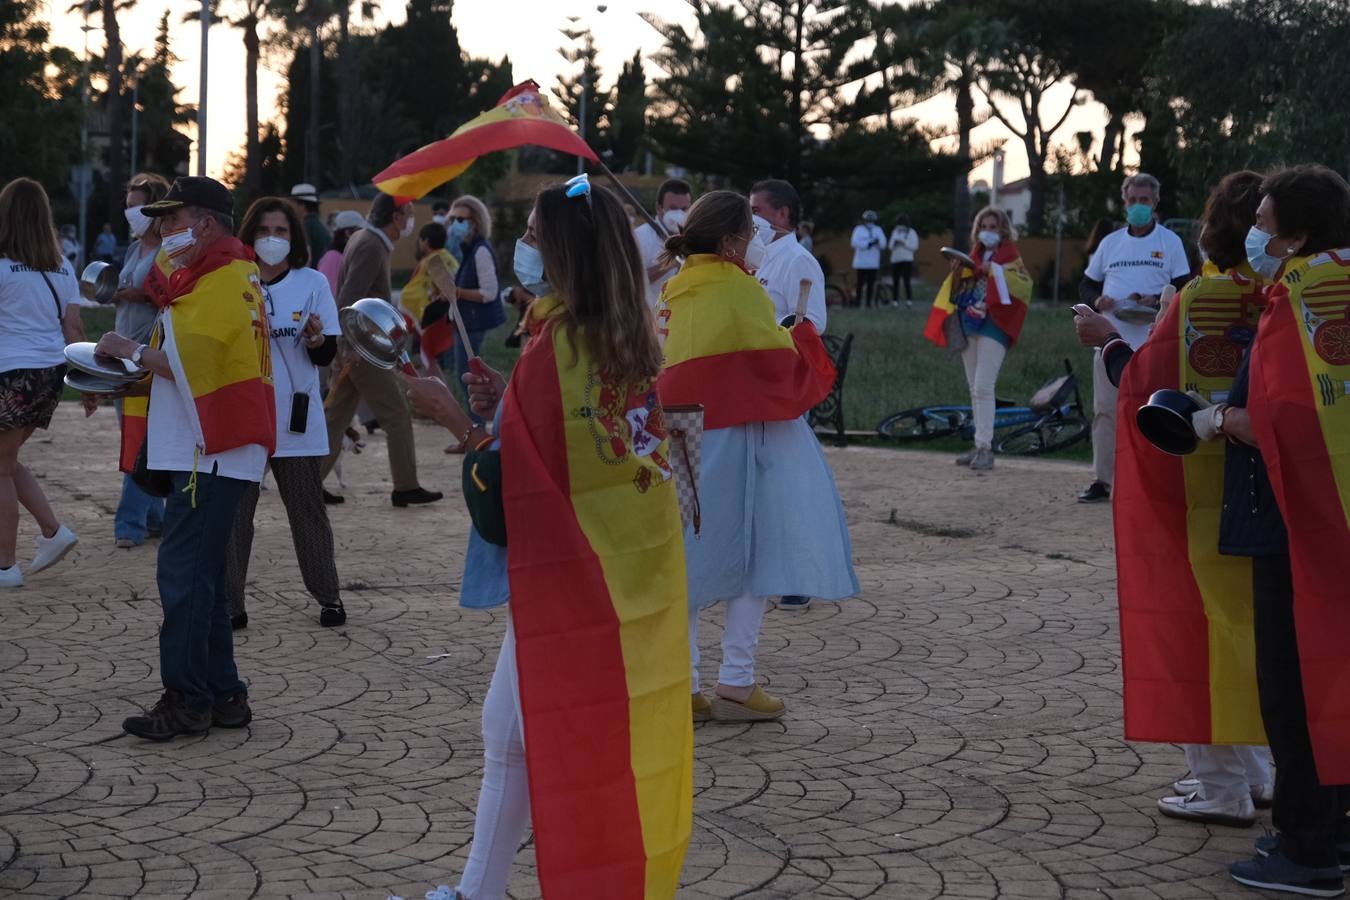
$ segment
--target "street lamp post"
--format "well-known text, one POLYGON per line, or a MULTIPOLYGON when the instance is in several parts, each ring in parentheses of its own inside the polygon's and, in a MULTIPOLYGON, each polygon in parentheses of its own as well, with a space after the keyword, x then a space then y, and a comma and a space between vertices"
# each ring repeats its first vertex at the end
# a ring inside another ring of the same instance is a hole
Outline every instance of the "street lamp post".
POLYGON ((211 23, 210 0, 201 0, 200 20, 201 24, 201 52, 199 98, 197 118, 197 139, 198 143, 197 176, 206 176, 207 101, 208 93, 208 72, 209 28, 211 23))

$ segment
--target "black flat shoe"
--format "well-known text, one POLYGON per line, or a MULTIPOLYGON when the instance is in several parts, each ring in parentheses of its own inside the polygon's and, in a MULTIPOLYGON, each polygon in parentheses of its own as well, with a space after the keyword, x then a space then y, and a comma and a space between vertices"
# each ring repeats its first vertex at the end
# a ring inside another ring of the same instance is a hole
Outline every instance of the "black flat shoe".
POLYGON ((347 615, 343 607, 340 605, 333 607, 326 606, 322 608, 320 618, 320 625, 327 627, 331 627, 344 625, 347 620, 347 615))
POLYGON ((325 505, 339 505, 345 503, 345 497, 329 493, 327 490, 323 490, 322 495, 323 501, 325 505))
POLYGON ((401 508, 411 505, 427 504, 442 500, 443 493, 428 491, 420 487, 408 490, 392 492, 391 498, 394 506, 401 508))
POLYGON ((248 623, 248 617, 247 613, 242 613, 231 618, 231 626, 233 631, 241 630, 247 627, 248 623))

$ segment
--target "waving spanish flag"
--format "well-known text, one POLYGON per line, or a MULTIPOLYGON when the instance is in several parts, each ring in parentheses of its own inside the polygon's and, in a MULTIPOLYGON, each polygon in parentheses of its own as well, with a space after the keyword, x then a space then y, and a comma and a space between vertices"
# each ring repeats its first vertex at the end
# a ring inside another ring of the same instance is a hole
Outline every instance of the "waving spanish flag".
POLYGON ((1294 595, 1294 613, 1309 730, 1321 784, 1350 784, 1350 596, 1346 576, 1346 561, 1350 559, 1350 319, 1350 249, 1340 249, 1289 264, 1284 277, 1272 290, 1252 356, 1249 414, 1289 535, 1294 595))
MULTIPOLYGON (((984 276, 985 308, 990 318, 1009 338, 1009 346, 1015 345, 1020 335, 1028 309, 1033 287, 1033 283, 1014 242, 1005 239, 995 250, 993 255, 986 264, 988 270, 984 276)), ((956 296, 958 292, 980 286, 975 282, 976 273, 968 267, 962 267, 959 280, 950 273, 944 280, 935 299, 923 333, 925 338, 939 347, 948 345, 943 330, 943 324, 948 317, 957 313, 956 296)))
POLYGON ((674 897, 692 825, 692 723, 687 594, 682 527, 669 461, 663 416, 653 385, 618 385, 608 380, 553 322, 558 301, 544 296, 529 311, 536 335, 516 365, 503 402, 501 443, 503 496, 509 537, 508 569, 532 813, 542 894, 551 900, 655 900, 674 897))
POLYGON ((705 429, 723 428, 754 421, 782 421, 797 418, 824 399, 833 387, 836 371, 814 326, 806 320, 789 330, 776 324, 773 303, 759 282, 736 264, 715 255, 701 254, 688 257, 679 273, 665 284, 657 308, 658 328, 663 334, 666 365, 659 381, 662 402, 672 405, 703 404, 705 429))
POLYGON ((535 81, 527 81, 515 86, 502 97, 494 108, 463 124, 447 138, 428 145, 396 161, 373 179, 375 185, 384 193, 412 199, 420 198, 437 187, 457 177, 470 167, 478 157, 489 153, 527 145, 540 146, 598 161, 594 152, 571 128, 562 115, 551 107, 535 81))
POLYGON ((1174 457, 1159 451, 1140 434, 1134 416, 1155 389, 1196 390, 1217 404, 1228 396, 1263 302, 1262 285, 1247 265, 1224 275, 1212 267, 1183 290, 1142 348, 1129 361, 1120 384, 1114 498, 1126 739, 1203 744, 1266 744, 1256 685, 1251 559, 1219 554, 1219 524, 1223 498, 1224 442, 1205 442, 1190 456, 1174 457))

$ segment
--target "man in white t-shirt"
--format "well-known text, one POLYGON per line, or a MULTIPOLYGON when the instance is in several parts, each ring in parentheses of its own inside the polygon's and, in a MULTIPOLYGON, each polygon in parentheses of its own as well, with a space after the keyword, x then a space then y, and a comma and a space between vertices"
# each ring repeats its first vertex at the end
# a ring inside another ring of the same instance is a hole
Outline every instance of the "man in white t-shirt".
POLYGON ((258 271, 248 250, 233 236, 233 199, 224 185, 205 177, 178 178, 164 199, 141 208, 145 215, 160 219, 162 247, 175 269, 169 281, 172 304, 161 316, 159 345, 152 347, 115 333, 105 334, 97 346, 101 354, 128 360, 152 373, 144 449, 147 468, 168 483, 162 537, 157 560, 157 581, 163 613, 159 636, 162 697, 147 714, 124 720, 125 732, 155 742, 206 731, 213 727, 242 728, 251 721, 246 688, 237 671, 224 584, 226 554, 238 506, 250 484, 259 483, 277 436, 266 314, 258 271))
MULTIPOLYGON (((645 222, 633 231, 647 273, 647 303, 653 309, 659 301, 663 285, 677 272, 678 264, 673 261, 663 264, 658 261, 664 249, 666 238, 650 224, 645 222)), ((682 229, 693 199, 692 189, 688 183, 679 179, 669 179, 660 186, 657 197, 656 218, 670 235, 682 229)))
POLYGON ((800 220, 801 203, 796 190, 786 181, 771 179, 754 184, 750 194, 750 205, 760 230, 756 235, 767 247, 764 261, 755 274, 774 303, 776 320, 782 322, 796 313, 802 281, 810 282, 806 316, 822 334, 825 330, 827 315, 823 272, 819 263, 798 241, 795 233, 800 220))
POLYGON ((855 227, 851 236, 851 245, 854 250, 853 267, 855 271, 857 288, 856 303, 868 307, 872 307, 878 273, 881 263, 882 250, 886 245, 886 234, 877 224, 878 216, 875 211, 869 210, 863 213, 862 223, 855 227))
MULTIPOLYGON (((1179 289, 1192 277, 1183 242, 1176 234, 1155 221, 1155 213, 1160 195, 1160 184, 1155 177, 1142 173, 1127 177, 1122 187, 1127 226, 1106 236, 1090 260, 1079 288, 1080 299, 1105 315, 1123 340, 1136 350, 1146 339, 1163 290, 1170 284, 1179 289)), ((1079 502, 1100 502, 1109 499, 1113 479, 1116 421, 1117 390, 1107 376, 1100 349, 1094 355, 1094 407, 1092 433, 1095 481, 1079 495, 1079 502)))

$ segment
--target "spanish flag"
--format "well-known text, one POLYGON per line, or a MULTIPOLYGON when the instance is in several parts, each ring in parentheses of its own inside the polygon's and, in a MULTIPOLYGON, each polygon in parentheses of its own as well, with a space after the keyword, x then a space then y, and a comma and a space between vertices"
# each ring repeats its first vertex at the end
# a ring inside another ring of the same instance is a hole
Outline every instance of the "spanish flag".
MULTIPOLYGON (((1004 240, 995 250, 989 262, 990 269, 985 278, 985 301, 987 313, 993 321, 1009 338, 1011 346, 1016 344, 1026 317, 1034 284, 1014 242, 1004 240)), ((945 320, 956 313, 955 291, 969 290, 976 274, 968 267, 962 267, 959 280, 950 274, 945 278, 936 297, 923 333, 925 338, 939 347, 948 346, 943 327, 945 320)))
POLYGON ((1294 594, 1294 612, 1309 730, 1321 784, 1350 784, 1350 590, 1347 586, 1346 563, 1350 558, 1350 318, 1350 249, 1342 249, 1287 263, 1285 276, 1273 287, 1252 355, 1249 410, 1253 427, 1289 534, 1294 594))
POLYGON ((460 126, 449 137, 425 146, 398 160, 374 177, 373 182, 382 192, 402 198, 416 199, 464 173, 478 157, 489 153, 527 145, 537 145, 598 162, 596 154, 571 128, 562 115, 552 108, 535 81, 527 81, 515 86, 500 99, 495 107, 460 126))
POLYGON ((536 335, 516 365, 503 402, 501 444, 512 616, 539 879, 548 900, 652 900, 675 897, 692 823, 692 723, 687 594, 682 528, 661 407, 652 385, 620 385, 608 380, 555 322, 560 306, 553 297, 537 299, 530 313, 536 335))
POLYGON ((657 310, 658 328, 664 335, 665 368, 659 380, 661 401, 670 405, 703 404, 705 429, 711 430, 756 421, 782 421, 797 418, 823 400, 834 386, 835 368, 814 326, 806 320, 789 330, 776 324, 773 303, 759 282, 736 264, 715 255, 701 254, 689 256, 678 274, 665 283, 657 310))
POLYGON ((1223 275, 1212 267, 1185 287, 1147 341, 1125 367, 1119 394, 1114 500, 1126 738, 1130 740, 1206 744, 1266 744, 1256 686, 1251 561, 1247 558, 1221 555, 1218 550, 1225 452, 1223 441, 1203 442, 1194 454, 1176 458, 1156 449, 1139 432, 1134 415, 1156 389, 1196 390, 1216 404, 1227 398, 1264 301, 1259 280, 1246 265, 1223 275))
MULTIPOLYGON (((215 242, 194 265, 174 271, 169 279, 170 301, 157 326, 165 338, 172 338, 178 353, 171 359, 176 389, 181 393, 189 411, 197 448, 204 454, 214 454, 249 444, 259 444, 272 453, 276 442, 275 397, 271 379, 270 332, 257 268, 245 246, 232 236, 215 242)), ((120 468, 129 473, 147 433, 148 398, 130 398, 125 403, 120 468)))

